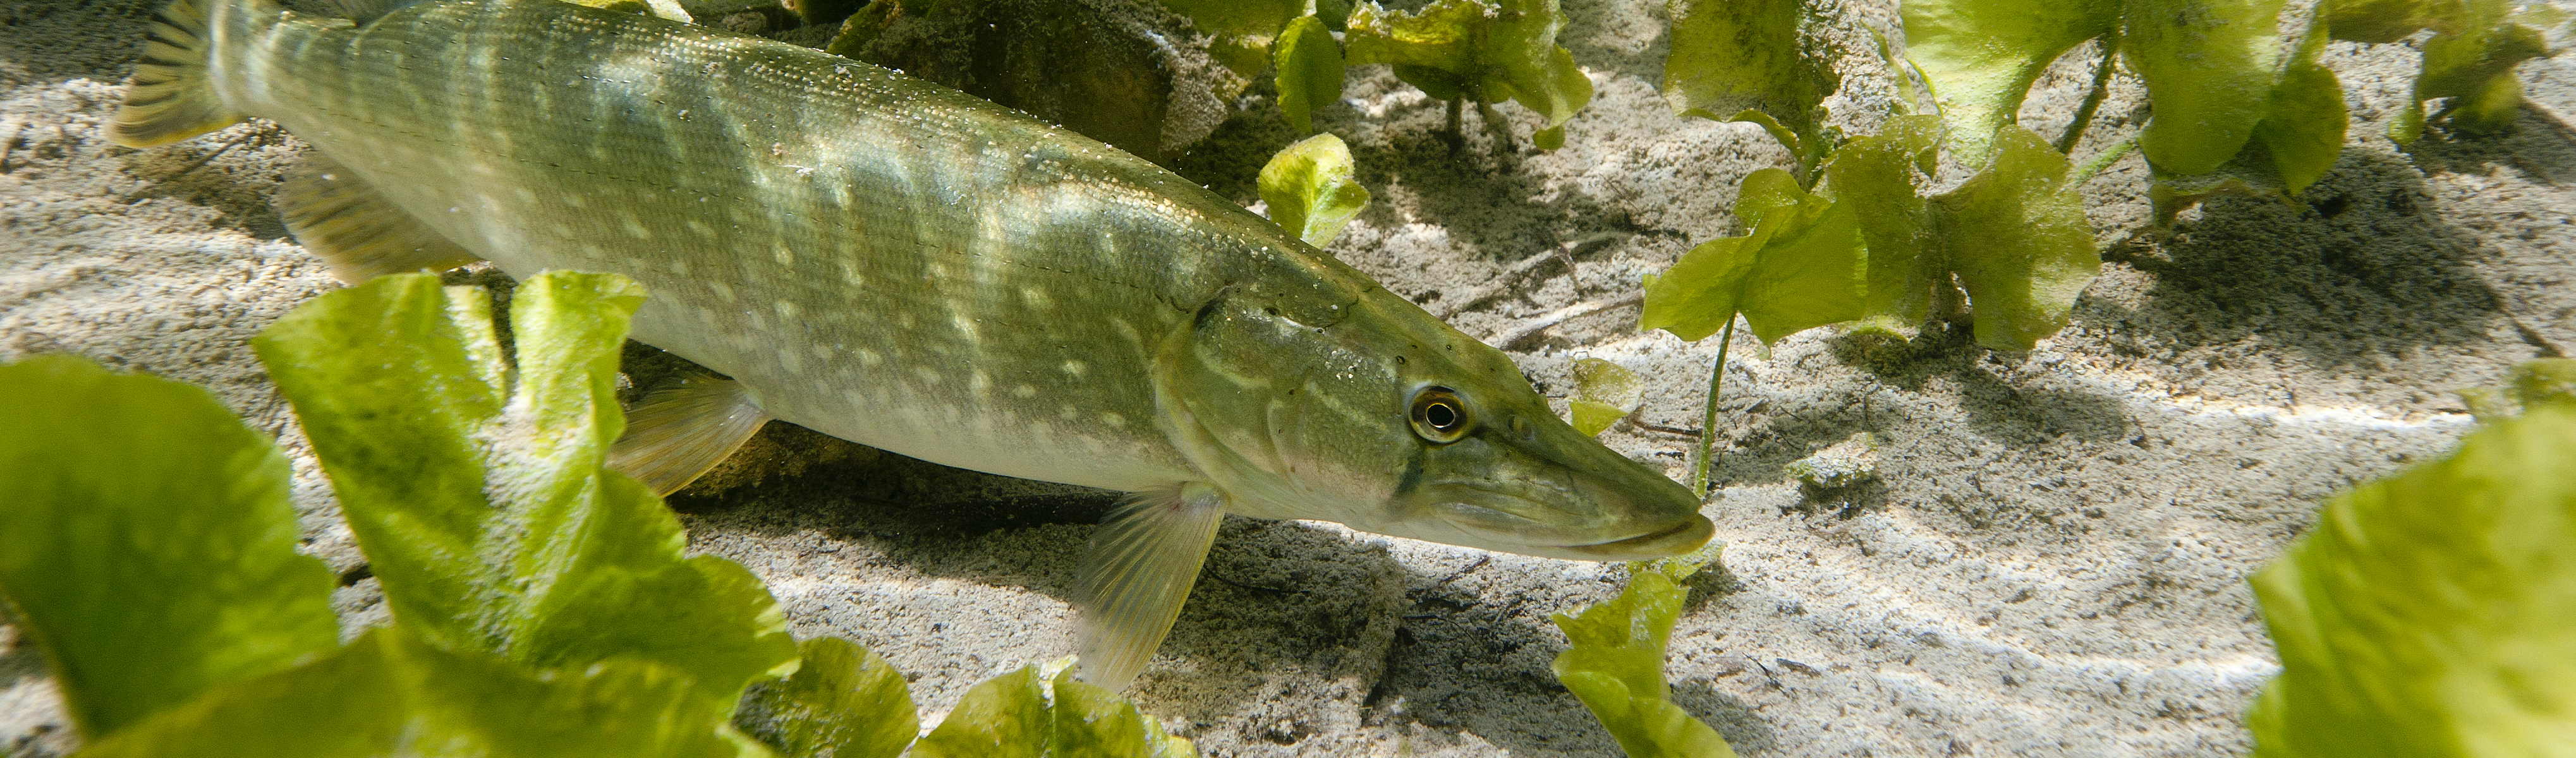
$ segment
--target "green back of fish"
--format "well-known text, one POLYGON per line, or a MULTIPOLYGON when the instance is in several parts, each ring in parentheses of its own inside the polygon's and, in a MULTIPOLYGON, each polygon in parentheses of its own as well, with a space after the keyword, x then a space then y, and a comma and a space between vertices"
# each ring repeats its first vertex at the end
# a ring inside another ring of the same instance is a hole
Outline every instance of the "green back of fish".
POLYGON ((463 0, 408 5, 362 26, 286 16, 265 25, 244 22, 220 48, 213 84, 236 111, 274 118, 435 231, 518 277, 554 267, 624 273, 642 282, 653 297, 636 319, 636 338, 738 378, 769 414, 820 430, 939 462, 1017 476, 1131 490, 1195 478, 1155 425, 1150 365, 1166 336, 1227 287, 1258 287, 1302 308, 1334 308, 1374 289, 1367 279, 1189 181, 1095 141, 945 88, 805 48, 545 0, 463 0))

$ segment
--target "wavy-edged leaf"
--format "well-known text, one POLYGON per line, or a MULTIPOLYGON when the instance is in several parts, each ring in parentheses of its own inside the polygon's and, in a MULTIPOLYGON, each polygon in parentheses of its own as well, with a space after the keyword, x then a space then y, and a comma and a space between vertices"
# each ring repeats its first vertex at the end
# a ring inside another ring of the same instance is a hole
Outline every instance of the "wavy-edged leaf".
POLYGON ((91 739, 116 731, 219 685, 277 671, 337 646, 338 624, 329 606, 333 577, 319 560, 299 554, 288 464, 270 440, 251 430, 202 388, 148 376, 113 374, 83 358, 51 354, 0 367, 0 415, 10 429, 0 436, 0 596, 18 609, 25 632, 51 663, 72 720, 91 739))
POLYGON ((1643 382, 1636 373, 1615 363, 1600 358, 1584 358, 1575 362, 1572 371, 1575 381, 1574 397, 1570 405, 1571 424, 1580 432, 1588 436, 1598 435, 1617 421, 1641 407, 1643 400, 1643 382))
POLYGON ((1354 163, 1346 144, 1333 134, 1320 134, 1286 147, 1268 161, 1258 175, 1257 185, 1272 218, 1281 227, 1319 249, 1329 244, 1371 199, 1369 192, 1353 179, 1354 163))
POLYGON ((1852 139, 1839 148, 1824 170, 1823 186, 1840 202, 1852 206, 1867 250, 1862 311, 1866 317, 1884 317, 1909 326, 1928 317, 1929 295, 1936 284, 1947 284, 1948 272, 1934 249, 1928 201, 1915 190, 1915 175, 1936 171, 1937 151, 1943 132, 1943 119, 1938 115, 1891 116, 1879 134, 1852 139))
POLYGON ((219 687, 192 701, 90 744, 80 758, 269 756, 277 758, 369 758, 394 754, 548 758, 750 758, 770 753, 735 736, 723 723, 722 706, 703 697, 685 673, 636 659, 623 659, 542 675, 486 653, 445 650, 398 629, 376 629, 333 654, 303 666, 219 687))
POLYGON ((2490 422, 2519 414, 2524 407, 2549 402, 2576 404, 2576 359, 2535 359, 2515 366, 2502 386, 2469 388, 2459 392, 2471 413, 2481 421, 2490 422))
POLYGON ((917 712, 903 675, 874 653, 837 636, 807 640, 800 645, 802 664, 790 678, 754 685, 735 721, 736 726, 778 749, 784 758, 894 758, 912 743, 919 730, 917 712))
POLYGON ((1999 134, 1989 167, 1957 188, 1930 199, 1945 259, 1973 303, 1975 335, 1980 344, 2000 350, 2025 350, 2067 325, 2073 303, 2099 271, 2100 259, 2079 193, 2064 185, 2069 162, 2038 135, 2016 126, 1999 134))
POLYGON ((1998 131, 2015 123, 2016 115, 2032 84, 2048 65, 2077 44, 2113 31, 2120 24, 2122 5, 2116 0, 1908 0, 1901 5, 1909 59, 1922 71, 1944 116, 1952 126, 1951 151, 1969 166, 1985 162, 1998 131))
POLYGON ((2576 750, 2576 552, 2576 466, 2576 403, 2547 402, 2473 433, 2448 457, 2357 488, 2330 501, 2313 529, 2251 580, 2284 667, 2249 714, 2259 755, 2268 758, 2410 756, 2565 756, 2576 750))
POLYGON ((2238 153, 2252 138, 2255 125, 2265 117, 2280 70, 2283 50, 2278 27, 2284 0, 2129 0, 2122 46, 2128 65, 2146 81, 2154 113, 2138 140, 2143 154, 2159 167, 2180 174, 2208 173, 2238 153))
POLYGON ((1275 47, 1278 73, 1279 105, 1286 120, 1300 131, 1312 131, 1311 110, 1340 100, 1345 76, 1345 67, 1340 45, 1323 21, 1313 16, 1305 16, 1292 21, 1281 33, 1275 47))
POLYGON ((1735 212, 1754 232, 1744 237, 1718 239, 1698 245, 1647 286, 1640 328, 1663 328, 1686 340, 1698 340, 1715 333, 1741 312, 1756 335, 1767 344, 1807 328, 1862 318, 1865 251, 1853 207, 1799 189, 1796 180, 1781 169, 1762 169, 1746 177, 1735 212))
POLYGON ((253 342, 296 412, 386 593, 397 623, 442 646, 495 653, 532 666, 574 668, 623 655, 652 660, 685 672, 728 707, 750 679, 787 671, 797 659, 775 601, 748 570, 720 558, 684 558, 681 526, 649 489, 600 465, 623 423, 613 395, 617 357, 641 288, 619 276, 554 272, 531 277, 518 288, 511 304, 517 363, 513 372, 491 325, 488 294, 475 287, 442 288, 430 275, 393 275, 324 296, 290 313, 253 342))
POLYGON ((972 686, 946 718, 912 747, 911 758, 1044 758, 1051 748, 1054 731, 1048 700, 1048 680, 1034 665, 1026 667, 989 679, 972 686))
POLYGON ((2307 34, 2272 89, 2264 118, 2255 127, 2254 135, 2287 194, 2295 195, 2322 177, 2338 159, 2346 137, 2348 113, 2341 86, 2334 72, 2317 61, 2329 39, 2325 25, 2312 22, 2307 34))
MULTIPOLYGON (((1557 0, 1437 0, 1416 13, 1389 12, 1373 1, 1354 6, 1345 37, 1347 62, 1354 64, 1379 63, 1394 64, 1397 75, 1437 99, 1472 97, 1481 102, 1516 101, 1544 117, 1543 132, 1557 130, 1592 98, 1593 86, 1566 50, 1555 43, 1564 19, 1557 0)), ((1561 144, 1561 130, 1539 138, 1541 143, 1561 144)))
POLYGON ((1669 0, 1671 48, 1662 85, 1665 97, 1681 114, 1723 121, 1754 121, 1773 131, 1794 154, 1806 155, 1803 146, 1819 139, 1818 129, 1824 117, 1821 101, 1835 92, 1841 82, 1827 58, 1813 53, 1802 41, 1801 26, 1809 16, 1808 0, 1669 0))
POLYGON ((2401 144, 2411 142, 2427 119, 2420 116, 2422 102, 2440 98, 2452 98, 2442 114, 2454 128, 2471 133, 2493 133, 2510 127, 2520 108, 2523 86, 2512 70, 2523 61, 2551 53, 2540 30, 2516 22, 2504 0, 2464 0, 2457 11, 2435 23, 2440 32, 2424 43, 2422 63, 2409 111, 2415 132, 2402 134, 2394 130, 2407 122, 2392 124, 2392 134, 2401 144))
POLYGON ((1659 561, 1628 564, 1629 581, 1618 597, 1583 609, 1579 614, 1554 614, 1551 618, 1568 637, 1568 648, 1554 659, 1551 670, 1600 720, 1630 757, 1733 758, 1733 750, 1714 730, 1669 703, 1669 688, 1663 676, 1665 648, 1688 592, 1678 584, 1715 559, 1719 548, 1713 545, 1694 554, 1659 561))
POLYGON ((1142 714, 1136 706, 1108 689, 1077 680, 1069 667, 1052 680, 1053 754, 1066 758, 1077 756, 1105 758, 1196 758, 1198 754, 1192 741, 1167 734, 1159 722, 1142 714))

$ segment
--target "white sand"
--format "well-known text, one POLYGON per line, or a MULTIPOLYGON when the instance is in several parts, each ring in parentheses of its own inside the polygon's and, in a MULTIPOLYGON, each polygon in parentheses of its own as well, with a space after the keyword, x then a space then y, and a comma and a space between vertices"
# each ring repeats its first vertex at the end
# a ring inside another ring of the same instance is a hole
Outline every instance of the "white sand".
MULTIPOLYGON (((2238 756, 2251 750, 2241 713, 2277 665, 2243 579, 2304 530, 2320 498, 2445 450, 2470 423, 2451 390, 2492 381, 2514 362, 2576 348, 2576 150, 2569 135, 2528 114, 2514 134, 2393 146, 2382 136, 2415 64, 2409 47, 2337 45, 2332 57, 2358 117, 2344 159, 2300 204, 2222 198, 2163 236, 2145 230, 2145 166, 2133 155, 2085 189, 2108 260, 2067 330, 2026 355, 1992 353, 1930 335, 1909 346, 1815 330, 1764 353, 1740 343, 1728 361, 1714 517, 1727 567, 1698 581, 1671 648, 1677 700, 1751 755, 2238 756), (1783 468, 1863 430, 1883 439, 1877 483, 1835 492, 1804 491, 1783 468)), ((294 455, 307 547, 342 571, 362 564, 310 456, 245 340, 287 309, 335 285, 285 234, 265 199, 302 144, 261 121, 168 149, 118 150, 101 136, 154 0, 25 0, 0 9, 0 361, 55 350, 209 386, 294 455)), ((1615 592, 1614 567, 1512 556, 1362 535, 1325 524, 1230 521, 1172 638, 1135 696, 1213 755, 1614 755, 1616 747, 1546 669, 1564 639, 1545 618, 1615 592)), ((1318 124, 1351 140, 1373 203, 1332 251, 1480 336, 1583 300, 1622 296, 1693 243, 1733 231, 1727 207, 1742 176, 1787 158, 1759 129, 1671 117, 1654 92, 1664 50, 1660 3, 1573 0, 1567 42, 1601 90, 1555 155, 1526 152, 1527 116, 1511 105, 1524 151, 1496 153, 1471 116, 1469 149, 1453 156, 1436 136, 1443 110, 1376 66, 1354 72, 1347 106, 1324 109, 1318 124), (1453 302, 1519 261, 1568 255, 1482 303, 1453 302)), ((714 497, 680 497, 695 549, 743 561, 768 580, 802 635, 839 634, 873 647, 910 674, 927 717, 943 713, 974 680, 1067 651, 1071 568, 1103 497, 885 458, 831 466, 714 497)), ((1645 425, 1621 423, 1604 439, 1679 476, 1688 437, 1651 428, 1696 430, 1713 348, 1637 331, 1626 307, 1544 331, 1513 354, 1547 394, 1563 394, 1573 358, 1607 357, 1649 377, 1645 425)), ((74 746, 40 657, 0 624, 0 750, 46 756, 74 746)), ((1259 161, 1294 137, 1259 98, 1184 167, 1244 203, 1259 161)), ((2036 90, 2023 121, 2048 136, 2065 125, 2092 62, 2068 60, 2036 90)), ((2140 86, 2125 75, 2076 156, 2138 128, 2140 86)), ((2522 67, 2537 103, 2576 113, 2576 76, 2563 58, 2522 67)), ((1854 72, 1836 103, 1846 129, 1868 131, 1885 79, 1854 72)), ((372 579, 340 591, 352 627, 385 620, 372 579)), ((1891 8, 1872 4, 1854 13, 1894 37, 1891 8)))

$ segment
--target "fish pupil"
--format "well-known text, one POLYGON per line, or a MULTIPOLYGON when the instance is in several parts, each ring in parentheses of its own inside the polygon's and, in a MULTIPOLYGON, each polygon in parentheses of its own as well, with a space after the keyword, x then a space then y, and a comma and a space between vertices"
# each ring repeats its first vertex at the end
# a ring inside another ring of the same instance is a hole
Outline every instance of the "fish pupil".
POLYGON ((1456 424, 1457 416, 1455 409, 1446 403, 1434 403, 1426 410, 1426 420, 1433 426, 1444 431, 1451 429, 1456 424))

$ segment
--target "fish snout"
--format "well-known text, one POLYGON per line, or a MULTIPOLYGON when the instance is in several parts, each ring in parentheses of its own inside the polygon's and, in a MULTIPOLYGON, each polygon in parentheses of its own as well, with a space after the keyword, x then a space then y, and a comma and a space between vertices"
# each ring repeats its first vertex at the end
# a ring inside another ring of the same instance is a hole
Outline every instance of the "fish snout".
POLYGON ((1624 488, 1608 481, 1585 478, 1575 483, 1580 496, 1609 513, 1619 514, 1623 528, 1606 541, 1564 546, 1568 550, 1590 560, 1613 561, 1647 560, 1686 553, 1707 543, 1714 533, 1713 523, 1697 512, 1697 499, 1690 497, 1688 488, 1656 475, 1653 480, 1624 488))

